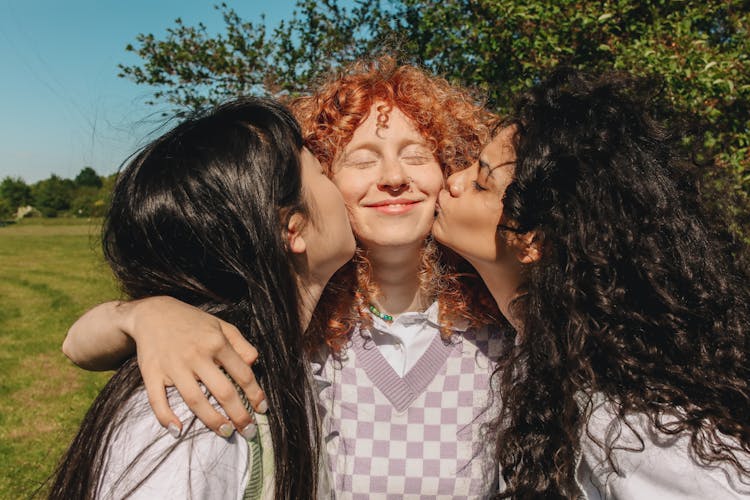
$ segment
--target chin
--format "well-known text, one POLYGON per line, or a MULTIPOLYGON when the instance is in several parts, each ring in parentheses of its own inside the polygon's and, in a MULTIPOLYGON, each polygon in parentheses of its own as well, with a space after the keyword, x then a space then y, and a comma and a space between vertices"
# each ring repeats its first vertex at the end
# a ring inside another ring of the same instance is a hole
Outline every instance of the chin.
POLYGON ((438 237, 435 237, 436 242, 437 241, 442 245, 448 248, 460 256, 464 258, 466 257, 461 253, 460 249, 455 246, 450 240, 451 239, 446 239, 438 237))
POLYGON ((360 238, 366 246, 392 247, 409 246, 420 244, 425 241, 429 233, 429 231, 415 235, 415 232, 400 231, 396 232, 392 232, 387 235, 379 235, 372 238, 360 238))
POLYGON ((450 249, 461 257, 466 258, 466 256, 462 253, 461 249, 456 246, 454 241, 450 237, 449 233, 447 233, 443 228, 438 226, 436 222, 436 224, 432 231, 432 235, 435 241, 446 247, 450 249))
POLYGON ((442 244, 442 245, 449 246, 447 241, 441 236, 443 236, 440 230, 435 228, 434 227, 431 233, 434 240, 442 244))

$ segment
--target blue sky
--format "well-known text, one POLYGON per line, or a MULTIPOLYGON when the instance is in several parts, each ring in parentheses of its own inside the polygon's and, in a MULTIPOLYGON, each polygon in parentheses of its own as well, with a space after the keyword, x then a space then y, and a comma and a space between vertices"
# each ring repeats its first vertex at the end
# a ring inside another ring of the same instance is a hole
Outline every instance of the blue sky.
MULTIPOLYGON (((189 25, 202 20, 211 32, 221 30, 223 22, 212 1, 175 0, 83 1, 0 0, 0 179, 9 176, 20 177, 31 183, 55 174, 72 179, 85 166, 91 166, 101 175, 115 172, 126 157, 144 142, 159 122, 160 108, 144 104, 151 96, 151 89, 117 77, 118 63, 133 64, 139 59, 124 49, 140 33, 152 33, 160 38, 179 16, 189 25)), ((229 0, 229 4, 245 19, 257 21, 263 12, 270 27, 292 15, 295 0, 276 0, 269 2, 229 0)))

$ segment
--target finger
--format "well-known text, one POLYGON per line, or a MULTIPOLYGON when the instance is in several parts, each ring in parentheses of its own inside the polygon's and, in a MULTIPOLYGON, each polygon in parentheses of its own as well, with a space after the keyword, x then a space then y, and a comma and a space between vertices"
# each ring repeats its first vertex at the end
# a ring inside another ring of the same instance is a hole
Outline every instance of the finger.
POLYGON ((246 364, 251 365, 257 359, 258 353, 255 347, 248 342, 237 328, 233 325, 224 321, 220 321, 220 326, 222 333, 234 350, 246 364))
POLYGON ((153 377, 148 377, 144 375, 143 379, 148 398, 149 403, 157 419, 162 426, 166 428, 173 437, 178 438, 182 430, 182 423, 173 411, 169 405, 163 381, 153 377))
POLYGON ((257 381, 252 370, 238 354, 232 348, 228 348, 220 353, 216 360, 226 371, 244 392, 252 407, 259 413, 264 413, 267 409, 267 405, 263 406, 265 399, 265 395, 257 381))
POLYGON ((238 390, 229 378, 215 365, 210 366, 205 366, 200 370, 196 370, 196 374, 233 423, 236 429, 244 429, 253 422, 252 416, 245 407, 238 390))
POLYGON ((209 401, 207 396, 192 373, 183 373, 178 377, 174 377, 175 386, 187 406, 199 420, 216 433, 221 436, 228 437, 232 434, 234 428, 227 418, 219 413, 209 401))

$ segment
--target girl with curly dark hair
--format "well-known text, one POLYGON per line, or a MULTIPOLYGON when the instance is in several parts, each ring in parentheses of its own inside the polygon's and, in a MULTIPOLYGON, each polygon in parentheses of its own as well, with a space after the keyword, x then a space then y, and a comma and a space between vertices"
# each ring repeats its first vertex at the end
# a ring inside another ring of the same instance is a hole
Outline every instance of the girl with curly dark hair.
POLYGON ((447 191, 442 191, 433 236, 472 262, 517 333, 507 356, 493 376, 493 386, 502 404, 500 415, 489 428, 504 481, 497 498, 745 498, 750 495, 750 298, 746 270, 740 269, 719 236, 719 225, 705 217, 684 155, 679 154, 682 136, 652 117, 655 102, 647 86, 629 77, 613 74, 597 78, 570 70, 560 70, 525 94, 475 165, 450 177, 447 191))

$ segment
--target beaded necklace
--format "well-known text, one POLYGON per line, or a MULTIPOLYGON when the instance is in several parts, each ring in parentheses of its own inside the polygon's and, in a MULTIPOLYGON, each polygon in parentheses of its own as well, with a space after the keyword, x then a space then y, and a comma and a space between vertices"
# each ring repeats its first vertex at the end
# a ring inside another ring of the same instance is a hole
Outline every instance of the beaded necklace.
POLYGON ((383 313, 382 312, 378 310, 376 306, 372 304, 369 304, 368 308, 374 315, 378 317, 387 322, 389 322, 393 321, 393 316, 383 313))

